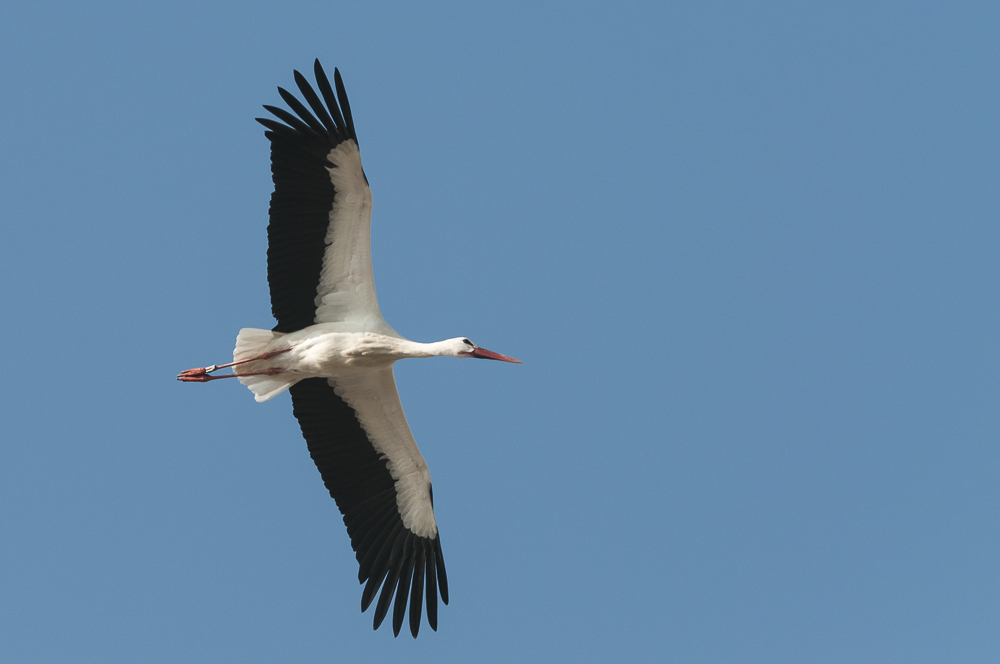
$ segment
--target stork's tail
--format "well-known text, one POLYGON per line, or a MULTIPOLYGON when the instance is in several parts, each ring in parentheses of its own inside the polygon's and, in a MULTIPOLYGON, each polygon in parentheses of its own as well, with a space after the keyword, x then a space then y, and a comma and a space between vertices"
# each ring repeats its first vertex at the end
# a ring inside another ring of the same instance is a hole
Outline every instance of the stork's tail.
MULTIPOLYGON (((239 381, 250 389, 254 393, 256 402, 266 401, 286 390, 303 378, 300 374, 280 373, 273 375, 239 375, 245 373, 266 370, 279 363, 284 354, 278 354, 273 360, 258 360, 239 365, 234 369, 239 381)), ((280 349, 281 343, 276 343, 285 333, 253 328, 244 328, 239 332, 234 353, 234 361, 240 361, 280 349)))

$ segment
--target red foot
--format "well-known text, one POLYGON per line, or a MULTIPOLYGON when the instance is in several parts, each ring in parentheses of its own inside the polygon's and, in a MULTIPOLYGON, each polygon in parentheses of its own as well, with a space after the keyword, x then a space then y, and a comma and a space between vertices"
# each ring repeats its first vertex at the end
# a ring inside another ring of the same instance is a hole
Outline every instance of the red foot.
POLYGON ((177 380, 185 382, 206 382, 220 377, 209 376, 209 371, 215 370, 215 367, 201 367, 187 370, 177 375, 177 380))

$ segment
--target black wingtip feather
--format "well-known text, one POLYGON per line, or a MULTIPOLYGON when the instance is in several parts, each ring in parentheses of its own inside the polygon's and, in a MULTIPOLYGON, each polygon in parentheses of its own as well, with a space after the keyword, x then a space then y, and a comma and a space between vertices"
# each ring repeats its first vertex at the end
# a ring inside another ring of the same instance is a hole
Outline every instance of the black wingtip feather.
POLYGON ((414 552, 411 548, 407 547, 401 571, 397 585, 395 602, 393 610, 393 629, 394 637, 398 637, 406 612, 409 596, 411 578, 413 573, 414 561, 414 552))
POLYGON ((389 570, 386 569, 369 577, 362 595, 361 604, 362 613, 366 611, 370 606, 389 570))
POLYGON ((316 59, 314 65, 314 72, 317 82, 318 87, 328 108, 332 114, 338 130, 346 135, 347 130, 340 108, 329 81, 318 59, 316 59))
POLYGON ((434 540, 436 559, 436 568, 441 598, 444 604, 447 605, 449 601, 447 577, 440 542, 440 532, 434 540))
POLYGON ((428 544, 426 568, 426 593, 427 615, 428 623, 434 631, 437 631, 437 586, 435 572, 435 551, 433 546, 428 544))
POLYGON ((297 85, 312 110, 328 132, 337 133, 337 128, 327 111, 306 78, 296 70, 294 76, 297 85))
POLYGON ((374 628, 376 629, 380 626, 388 611, 406 558, 405 551, 408 547, 413 534, 409 532, 403 540, 397 540, 390 558, 389 571, 382 585, 382 590, 376 608, 374 619, 374 628))
POLYGON ((303 132, 308 132, 310 129, 308 125, 291 113, 279 107, 268 105, 263 105, 263 108, 288 125, 292 129, 303 132))
POLYGON ((282 127, 284 126, 274 120, 270 118, 255 118, 255 121, 262 125, 270 131, 276 131, 278 127, 282 127))
POLYGON ((292 110, 297 115, 314 131, 319 134, 325 134, 326 130, 323 126, 301 102, 292 94, 280 86, 278 88, 279 94, 292 110))
POLYGON ((404 528, 400 519, 380 547, 379 552, 372 564, 372 573, 368 580, 371 585, 374 578, 379 578, 373 587, 366 586, 364 593, 363 600, 363 611, 369 606, 377 591, 378 586, 392 567, 392 556, 401 539, 401 532, 404 528), (367 596, 367 602, 364 600, 367 596))
POLYGON ((419 630, 421 617, 423 596, 422 596, 424 577, 426 546, 422 538, 418 543, 415 553, 415 562, 413 566, 413 576, 411 594, 409 621, 410 632, 413 638, 417 637, 419 630))
POLYGON ((387 512, 364 538, 357 544, 356 548, 359 565, 359 582, 364 582, 372 573, 375 561, 385 541, 393 531, 392 523, 394 519, 399 519, 395 504, 390 504, 387 512))
POLYGON ((340 74, 339 69, 335 68, 335 82, 337 93, 346 123, 347 129, 347 135, 358 143, 357 136, 345 87, 340 74))

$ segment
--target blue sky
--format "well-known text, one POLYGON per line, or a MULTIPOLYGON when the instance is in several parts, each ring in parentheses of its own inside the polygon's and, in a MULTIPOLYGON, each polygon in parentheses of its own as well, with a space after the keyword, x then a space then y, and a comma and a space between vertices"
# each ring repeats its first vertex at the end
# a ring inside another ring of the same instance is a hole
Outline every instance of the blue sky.
POLYGON ((210 1, 169 5, 28 3, 6 7, 0 27, 0 154, 4 366, 0 478, 0 656, 4 661, 421 662, 995 662, 1000 655, 1000 419, 998 413, 1000 255, 1000 11, 994 3, 505 3, 496 5, 309 2, 237 5, 210 1), (227 360, 240 327, 271 327, 265 272, 269 147, 254 119, 317 57, 344 75, 374 196, 373 257, 382 312, 398 331, 420 342, 460 336, 526 361, 523 366, 438 359, 397 364, 397 380, 411 426, 431 469, 453 602, 417 641, 370 629, 345 529, 307 454, 286 396, 261 405, 236 384, 184 385, 173 380, 179 370, 227 360))

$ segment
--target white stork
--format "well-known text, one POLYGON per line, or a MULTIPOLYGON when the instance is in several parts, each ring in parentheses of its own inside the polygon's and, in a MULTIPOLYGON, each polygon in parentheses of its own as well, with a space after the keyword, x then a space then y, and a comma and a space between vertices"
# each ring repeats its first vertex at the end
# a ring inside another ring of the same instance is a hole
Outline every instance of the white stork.
POLYGON ((318 60, 314 70, 321 98, 297 70, 294 79, 311 111, 292 94, 279 87, 278 92, 294 113, 268 105, 263 107, 279 120, 258 118, 271 145, 271 169, 275 188, 270 202, 268 234, 268 279, 275 325, 272 331, 248 328, 239 331, 232 363, 188 370, 178 375, 180 381, 202 382, 235 376, 263 402, 289 389, 294 413, 324 482, 341 512, 360 566, 359 579, 364 584, 362 612, 378 597, 373 628, 379 628, 395 595, 392 630, 398 636, 410 598, 409 626, 414 638, 419 632, 425 582, 428 624, 437 630, 437 596, 448 603, 448 590, 428 469, 408 426, 394 380, 392 365, 403 358, 444 356, 520 362, 481 348, 462 336, 434 343, 418 343, 405 339, 384 321, 377 304, 370 255, 371 192, 362 166, 354 124, 340 73, 335 69, 336 96, 318 60), (233 367, 234 374, 210 375, 224 367, 233 367))

